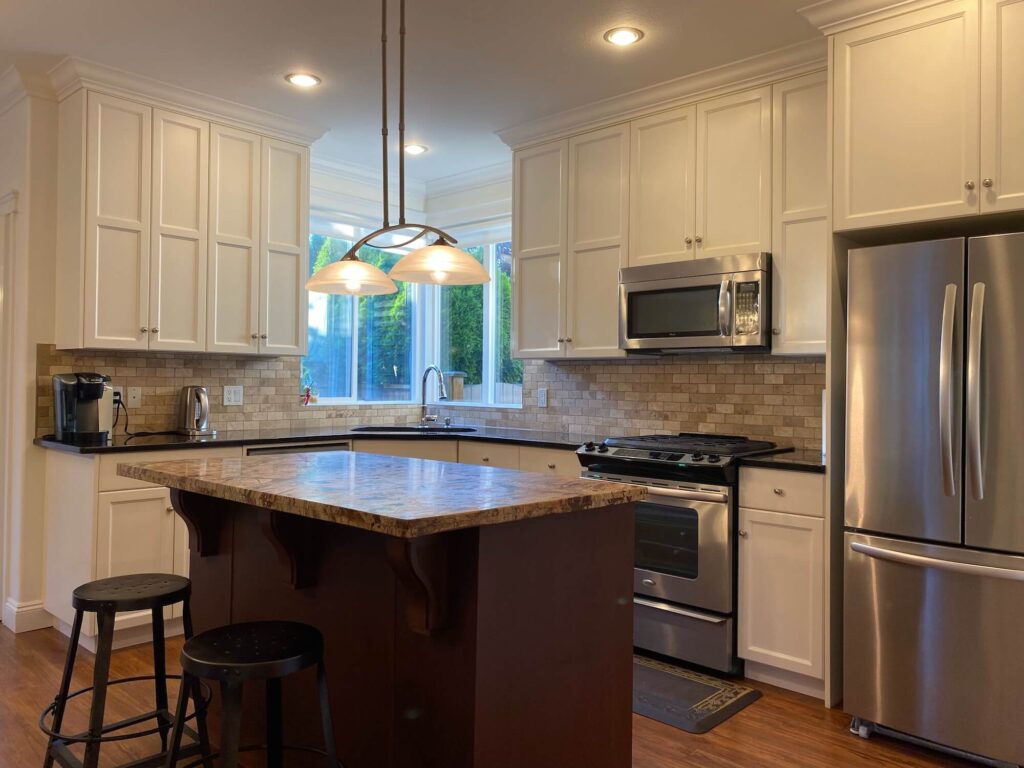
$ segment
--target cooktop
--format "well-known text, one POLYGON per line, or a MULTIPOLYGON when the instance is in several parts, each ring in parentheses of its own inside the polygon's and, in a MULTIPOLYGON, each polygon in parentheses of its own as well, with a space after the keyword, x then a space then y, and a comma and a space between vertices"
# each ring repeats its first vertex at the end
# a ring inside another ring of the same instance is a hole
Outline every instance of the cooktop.
POLYGON ((735 459, 774 452, 780 449, 775 443, 748 439, 741 436, 698 433, 680 433, 673 435, 648 435, 605 439, 601 443, 587 442, 577 450, 583 463, 589 463, 585 458, 599 459, 602 463, 633 462, 695 466, 729 466, 735 459))

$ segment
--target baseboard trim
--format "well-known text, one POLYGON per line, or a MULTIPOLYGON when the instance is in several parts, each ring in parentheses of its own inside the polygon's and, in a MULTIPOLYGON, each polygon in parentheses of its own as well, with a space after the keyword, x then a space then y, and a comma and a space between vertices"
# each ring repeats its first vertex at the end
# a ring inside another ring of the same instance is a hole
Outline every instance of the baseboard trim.
POLYGON ((744 661, 744 676, 752 680, 765 683, 809 696, 824 701, 824 681, 794 672, 773 667, 753 661, 744 661))
MULTIPOLYGON (((152 627, 149 623, 114 631, 113 648, 117 649, 152 642, 152 627)), ((165 637, 172 637, 184 634, 182 618, 174 618, 165 621, 165 637)), ((96 635, 89 635, 84 633, 80 636, 79 647, 94 653, 96 649, 96 635)), ((71 625, 58 619, 48 626, 53 626, 60 632, 68 638, 71 633, 71 625)))
POLYGON ((15 633, 19 633, 52 627, 54 622, 54 617, 45 609, 42 601, 33 601, 19 602, 9 597, 3 607, 3 625, 9 630, 15 633))

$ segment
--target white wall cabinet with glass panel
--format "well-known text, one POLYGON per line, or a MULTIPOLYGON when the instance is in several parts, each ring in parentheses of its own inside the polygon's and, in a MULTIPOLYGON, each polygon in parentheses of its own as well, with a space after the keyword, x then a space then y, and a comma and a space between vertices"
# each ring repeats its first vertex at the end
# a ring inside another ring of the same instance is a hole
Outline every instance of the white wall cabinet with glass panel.
POLYGON ((82 88, 65 97, 59 105, 59 169, 56 339, 58 348, 140 349, 280 355, 303 354, 306 336, 305 282, 308 227, 308 147, 217 124, 183 110, 173 110, 82 88))
POLYGON ((517 358, 620 358, 624 353, 618 347, 618 272, 625 265, 629 241, 629 126, 619 125, 516 152, 514 180, 514 337, 517 358))

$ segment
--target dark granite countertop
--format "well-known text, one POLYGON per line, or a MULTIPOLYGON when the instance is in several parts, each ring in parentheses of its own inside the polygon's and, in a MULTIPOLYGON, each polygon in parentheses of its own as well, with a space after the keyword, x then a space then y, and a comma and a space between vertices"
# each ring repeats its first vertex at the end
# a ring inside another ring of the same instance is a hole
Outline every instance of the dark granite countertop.
POLYGON ((91 446, 76 446, 58 442, 50 436, 36 439, 33 443, 45 448, 80 454, 99 454, 178 449, 243 446, 336 440, 376 439, 417 440, 461 440, 495 442, 560 449, 574 449, 584 442, 601 439, 591 435, 571 435, 560 432, 524 429, 485 427, 474 427, 472 432, 430 432, 416 433, 377 431, 355 431, 350 427, 318 428, 320 427, 257 431, 219 431, 213 436, 193 438, 183 435, 154 435, 131 438, 119 436, 107 444, 91 446))
POLYGON ((740 460, 741 466, 761 467, 765 468, 807 472, 825 474, 826 466, 824 456, 819 452, 804 450, 791 450, 782 452, 751 457, 740 460))

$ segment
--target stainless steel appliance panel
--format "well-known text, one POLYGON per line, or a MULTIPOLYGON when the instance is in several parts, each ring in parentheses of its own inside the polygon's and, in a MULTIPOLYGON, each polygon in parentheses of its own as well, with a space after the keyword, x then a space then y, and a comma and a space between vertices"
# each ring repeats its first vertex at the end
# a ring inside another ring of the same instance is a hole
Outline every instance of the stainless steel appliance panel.
POLYGON ((965 240, 959 239, 852 250, 849 255, 847 392, 846 525, 850 527, 936 541, 957 542, 961 540, 962 327, 965 240))
POLYGON ((733 619, 706 614, 679 606, 639 597, 634 597, 634 646, 670 657, 681 659, 724 672, 732 672, 735 661, 733 619))
POLYGON ((1021 396, 1024 379, 1024 302, 1024 234, 972 238, 968 244, 967 274, 968 308, 967 381, 965 395, 965 541, 967 545, 1012 552, 1024 552, 1024 406, 1021 396))
POLYGON ((1024 762, 1024 730, 1021 726, 1021 692, 1024 688, 1024 667, 1021 663, 1021 639, 1024 635, 1024 558, 848 533, 845 537, 844 709, 852 715, 952 747, 1016 764, 1024 762))

